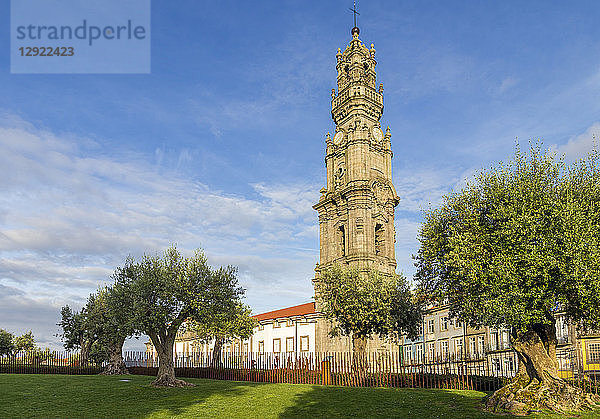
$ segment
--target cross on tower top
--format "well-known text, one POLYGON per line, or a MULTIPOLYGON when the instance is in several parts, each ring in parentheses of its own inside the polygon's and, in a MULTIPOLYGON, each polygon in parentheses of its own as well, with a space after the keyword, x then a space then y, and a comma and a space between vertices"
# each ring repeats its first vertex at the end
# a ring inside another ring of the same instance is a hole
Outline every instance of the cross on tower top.
POLYGON ((354 26, 352 29, 352 35, 356 31, 358 35, 359 31, 359 30, 357 26, 357 15, 361 15, 360 14, 356 9, 356 1, 354 1, 353 4, 353 8, 349 9, 352 13, 353 11, 354 22, 354 26))

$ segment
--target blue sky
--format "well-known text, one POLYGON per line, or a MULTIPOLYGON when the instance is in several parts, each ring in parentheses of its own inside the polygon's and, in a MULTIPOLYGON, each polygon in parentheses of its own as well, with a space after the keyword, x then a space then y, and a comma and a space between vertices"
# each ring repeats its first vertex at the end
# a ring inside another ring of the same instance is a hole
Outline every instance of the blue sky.
MULTIPOLYGON (((312 208, 325 181, 323 136, 334 129, 330 114, 330 91, 335 85, 335 52, 349 43, 352 20, 351 1, 257 2, 152 1, 152 69, 149 75, 10 75, 9 1, 0 1, 0 148, 0 326, 20 335, 31 329, 43 345, 59 347, 57 322, 62 304, 79 307, 127 256, 159 251, 173 243, 186 252, 201 246, 213 265, 238 265, 240 282, 247 290, 247 302, 258 313, 311 300, 311 280, 318 257, 317 217, 312 208)), ((440 204, 442 195, 460 186, 478 170, 511 157, 517 139, 526 146, 529 139, 543 138, 545 144, 574 159, 591 149, 592 137, 600 133, 600 6, 597 2, 505 1, 367 1, 359 2, 361 41, 375 44, 378 76, 385 88, 383 126, 391 126, 394 182, 401 200, 396 212, 398 266, 409 278, 414 271, 410 255, 417 251, 416 236, 424 207, 440 204)))

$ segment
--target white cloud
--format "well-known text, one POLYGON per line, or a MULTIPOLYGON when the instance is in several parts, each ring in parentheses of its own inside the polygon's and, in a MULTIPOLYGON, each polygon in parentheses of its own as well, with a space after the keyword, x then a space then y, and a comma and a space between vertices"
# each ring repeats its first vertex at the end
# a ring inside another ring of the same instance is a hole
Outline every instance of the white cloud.
POLYGON ((505 92, 518 84, 519 80, 513 77, 507 77, 502 80, 502 81, 499 87, 498 88, 498 93, 501 94, 505 92))
POLYGON ((600 139, 600 122, 596 122, 583 133, 569 138, 566 144, 558 145, 555 144, 550 147, 551 150, 555 151, 560 155, 564 155, 565 161, 572 162, 584 157, 592 150, 594 146, 598 147, 600 139))
MULTIPOLYGON (((318 198, 318 184, 274 185, 263 183, 252 185, 256 196, 250 197, 228 194, 171 173, 159 173, 153 165, 136 156, 89 154, 87 140, 54 135, 17 119, 4 116, 0 123, 0 166, 4 172, 0 179, 0 286, 18 293, 23 302, 18 313, 32 309, 21 320, 0 316, 16 333, 36 327, 44 342, 54 341, 56 317, 62 304, 82 304, 89 293, 95 290, 128 255, 140 256, 144 252, 157 252, 175 243, 184 251, 203 246, 212 264, 231 264, 240 266, 240 281, 248 290, 248 300, 258 312, 274 304, 304 302, 312 296, 310 280, 318 255, 318 236, 315 228, 316 218, 311 206, 318 198)), ((4 307, 14 307, 17 303, 14 296, 5 295, 4 307)), ((191 158, 184 149, 178 159, 183 163, 191 158)))
POLYGON ((424 210, 441 205, 443 196, 453 190, 460 189, 466 180, 472 176, 474 169, 466 169, 459 167, 445 167, 441 165, 435 168, 422 166, 416 167, 405 167, 394 173, 394 182, 397 193, 400 198, 400 202, 397 208, 398 211, 406 211, 420 214, 424 210))

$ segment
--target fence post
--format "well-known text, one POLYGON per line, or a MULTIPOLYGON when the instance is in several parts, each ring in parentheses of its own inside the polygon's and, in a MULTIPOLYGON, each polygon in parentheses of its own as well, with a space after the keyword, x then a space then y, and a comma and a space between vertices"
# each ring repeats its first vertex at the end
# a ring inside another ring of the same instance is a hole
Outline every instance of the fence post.
POLYGON ((322 381, 322 385, 331 385, 331 364, 329 359, 326 358, 321 361, 322 381))

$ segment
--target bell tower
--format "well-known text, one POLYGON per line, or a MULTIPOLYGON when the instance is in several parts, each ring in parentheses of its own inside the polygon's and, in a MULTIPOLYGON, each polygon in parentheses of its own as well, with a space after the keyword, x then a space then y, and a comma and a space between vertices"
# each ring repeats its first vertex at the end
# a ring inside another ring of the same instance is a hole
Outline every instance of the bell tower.
POLYGON ((383 111, 383 83, 377 87, 375 49, 373 43, 368 49, 359 38, 360 30, 356 26, 351 30, 352 39, 343 52, 339 48, 336 55, 337 89, 331 91, 332 117, 335 124, 335 131, 333 137, 328 133, 325 139, 326 147, 325 163, 327 176, 327 186, 322 188, 319 202, 312 207, 318 212, 320 239, 320 261, 316 269, 317 279, 321 269, 335 264, 364 270, 371 268, 386 274, 393 274, 396 268, 394 210, 400 201, 392 183, 391 164, 392 156, 390 130, 382 131, 380 121, 383 111))

